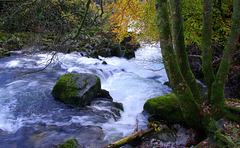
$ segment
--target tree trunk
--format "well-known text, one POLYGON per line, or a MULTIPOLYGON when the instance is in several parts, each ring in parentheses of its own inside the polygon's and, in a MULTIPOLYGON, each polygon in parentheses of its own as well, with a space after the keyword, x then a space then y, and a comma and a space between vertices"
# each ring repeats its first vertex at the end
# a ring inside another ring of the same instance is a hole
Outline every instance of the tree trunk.
POLYGON ((202 68, 204 76, 208 90, 208 101, 210 104, 211 92, 211 87, 214 80, 214 75, 212 65, 212 51, 211 47, 212 31, 212 0, 204 0, 203 5, 203 20, 202 39, 202 68))
MULTIPOLYGON (((225 46, 223 53, 222 59, 217 73, 216 76, 216 78, 213 84, 212 85, 212 93, 211 100, 213 112, 214 117, 217 119, 221 118, 226 112, 225 107, 225 103, 224 90, 225 84, 229 70, 232 58, 232 57, 237 46, 238 41, 240 36, 240 0, 234 0, 233 5, 232 23, 231 30, 227 43, 225 46)), ((238 123, 239 121, 240 119, 238 119, 238 123)))
POLYGON ((156 10, 157 24, 159 31, 160 42, 161 50, 163 58, 164 65, 173 90, 180 102, 181 109, 185 120, 188 125, 195 129, 202 129, 201 125, 200 108, 196 101, 195 101, 192 93, 190 89, 186 83, 182 75, 179 67, 177 62, 176 55, 173 49, 172 42, 170 27, 169 15, 168 11, 167 0, 156 0, 155 2, 156 6, 156 10))
POLYGON ((176 54, 179 66, 182 74, 187 84, 191 90, 195 99, 198 103, 202 103, 202 98, 197 84, 196 79, 189 65, 189 63, 186 50, 184 38, 183 29, 182 15, 181 8, 181 1, 183 0, 170 0, 171 8, 172 25, 173 35, 174 47, 176 54))

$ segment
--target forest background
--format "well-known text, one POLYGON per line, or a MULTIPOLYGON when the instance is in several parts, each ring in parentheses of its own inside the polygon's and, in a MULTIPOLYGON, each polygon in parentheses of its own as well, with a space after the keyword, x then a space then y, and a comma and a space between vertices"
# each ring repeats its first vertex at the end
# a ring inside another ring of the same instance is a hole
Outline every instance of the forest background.
MULTIPOLYGON (((156 0, 145 1, 129 0, 101 1, 82 0, 84 1, 53 1, 35 0, 33 1, 21 1, 1 2, 1 41, 1 52, 2 56, 7 56, 7 45, 17 43, 16 49, 22 49, 24 45, 35 44, 40 45, 44 44, 55 45, 62 45, 70 41, 68 40, 101 38, 106 36, 114 42, 122 44, 126 38, 130 39, 132 43, 141 41, 154 44, 162 40, 159 37, 159 24, 158 16, 155 4, 160 2, 156 0)), ((190 65, 195 76, 204 83, 206 83, 203 78, 202 67, 202 62, 203 58, 202 54, 203 36, 202 31, 204 27, 204 17, 203 13, 204 9, 203 4, 206 1, 200 0, 193 1, 188 0, 181 1, 182 17, 182 28, 190 65)), ((211 44, 213 74, 216 75, 219 65, 223 58, 223 52, 229 37, 233 19, 232 18, 234 5, 232 0, 212 0, 212 20, 210 29, 212 33, 211 44)), ((224 94, 226 98, 239 98, 239 79, 240 75, 239 56, 239 40, 238 38, 237 48, 234 52, 232 61, 230 64, 230 71, 228 75, 224 94)), ((165 15, 175 11, 167 10, 165 15)), ((176 89, 177 93, 181 98, 181 93, 177 92, 180 89, 176 89)), ((75 50, 72 49, 64 52, 70 52, 75 50)), ((54 50, 54 48, 49 48, 46 50, 54 50)), ((163 1, 164 4, 168 2, 169 1, 163 1)), ((174 79, 169 81, 174 83, 174 79)), ((171 17, 174 15, 170 15, 166 17, 171 17)), ((174 36, 173 33, 168 36, 174 36)), ((210 124, 212 121, 206 121, 210 124)), ((208 94, 212 93, 209 90, 208 94)), ((172 85, 173 89, 176 87, 172 85)), ((208 114, 212 117, 211 113, 208 114)), ((90 40, 86 40, 88 43, 90 40)), ((182 103, 183 105, 188 103, 182 103)), ((191 109, 191 103, 189 109, 191 109)), ((182 106, 182 111, 184 110, 182 106)))
MULTIPOLYGON (((156 23, 155 0, 146 1, 132 0, 117 0, 113 1, 107 0, 104 1, 100 0, 92 1, 87 10, 86 8, 87 0, 77 0, 69 1, 53 0, 49 1, 41 0, 23 0, 25 1, 10 0, 10 1, 0 1, 0 39, 1 55, 5 54, 3 47, 4 43, 15 37, 20 40, 21 45, 29 45, 58 44, 68 38, 78 34, 79 27, 82 22, 81 31, 81 35, 98 38, 107 36, 116 42, 122 42, 125 37, 133 36, 135 40, 151 43, 159 42, 158 29, 156 23), (86 12, 86 20, 82 21, 86 12)), ((204 82, 201 66, 201 40, 203 16, 203 0, 182 0, 182 6, 183 28, 184 32, 185 42, 191 67, 197 79, 204 82)), ((215 73, 220 63, 223 49, 227 41, 230 31, 232 21, 231 17, 233 10, 232 0, 213 0, 212 41, 212 46, 213 68, 215 73)), ((230 97, 236 98, 240 98, 239 87, 240 76, 239 67, 239 51, 236 51, 234 55, 226 85, 225 94, 230 97)))

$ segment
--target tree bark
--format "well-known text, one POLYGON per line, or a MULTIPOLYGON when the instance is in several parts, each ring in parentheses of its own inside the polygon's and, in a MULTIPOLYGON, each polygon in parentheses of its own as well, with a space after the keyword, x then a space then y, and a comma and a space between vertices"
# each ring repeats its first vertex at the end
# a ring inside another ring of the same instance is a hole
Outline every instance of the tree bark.
POLYGON ((173 90, 180 102, 181 109, 185 120, 188 125, 193 128, 198 130, 204 128, 200 126, 202 125, 201 124, 200 107, 194 99, 193 95, 190 89, 186 83, 182 75, 179 67, 177 62, 176 55, 173 48, 170 27, 169 13, 168 12, 167 0, 156 0, 155 2, 156 10, 157 24, 159 32, 161 50, 163 58, 164 65, 173 90))
POLYGON ((181 1, 183 0, 170 0, 171 8, 172 25, 173 35, 174 47, 176 54, 179 66, 182 74, 187 84, 191 90, 195 99, 198 103, 202 103, 202 98, 197 84, 196 79, 189 65, 189 63, 186 50, 184 38, 183 29, 182 15, 181 8, 181 1))
POLYGON ((237 46, 238 41, 240 36, 240 0, 234 0, 233 3, 233 7, 232 22, 231 31, 226 45, 225 46, 223 53, 222 59, 218 70, 216 76, 216 78, 212 85, 212 93, 211 99, 213 114, 216 119, 218 119, 222 117, 226 112, 225 107, 225 103, 224 90, 225 84, 229 70, 232 58, 232 57, 237 46))
POLYGON ((214 74, 212 64, 212 51, 211 47, 212 31, 212 0, 204 0, 203 5, 203 20, 202 39, 202 68, 204 76, 208 90, 208 102, 210 102, 211 96, 211 87, 214 80, 214 74))

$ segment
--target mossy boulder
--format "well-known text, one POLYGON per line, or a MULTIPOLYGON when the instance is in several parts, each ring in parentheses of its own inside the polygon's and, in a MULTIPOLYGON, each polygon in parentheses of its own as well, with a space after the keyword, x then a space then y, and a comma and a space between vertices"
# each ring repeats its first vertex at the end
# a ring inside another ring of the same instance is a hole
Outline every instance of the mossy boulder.
POLYGON ((60 100, 64 102, 65 103, 80 106, 84 106, 89 105, 92 100, 96 97, 101 90, 101 85, 100 78, 92 74, 82 73, 71 73, 69 74, 65 74, 60 77, 53 88, 52 93, 55 98, 60 100))
POLYGON ((71 139, 66 141, 62 144, 61 144, 59 148, 83 148, 83 147, 79 145, 77 140, 75 139, 71 139))
POLYGON ((155 120, 165 120, 171 123, 180 122, 184 122, 183 114, 182 113, 180 107, 179 101, 175 95, 174 93, 173 93, 162 96, 153 98, 152 98, 146 101, 144 105, 144 110, 150 114, 154 119, 155 120))

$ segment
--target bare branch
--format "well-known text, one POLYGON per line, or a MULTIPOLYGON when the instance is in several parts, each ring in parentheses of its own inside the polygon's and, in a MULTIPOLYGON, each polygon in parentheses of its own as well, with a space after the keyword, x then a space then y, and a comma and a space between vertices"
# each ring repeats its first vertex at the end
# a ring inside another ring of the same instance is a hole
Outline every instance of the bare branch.
POLYGON ((73 37, 72 39, 75 39, 79 34, 80 33, 84 23, 85 23, 86 18, 89 7, 91 0, 88 0, 86 4, 85 5, 85 11, 84 16, 82 20, 80 25, 79 26, 77 30, 77 32, 73 37))

